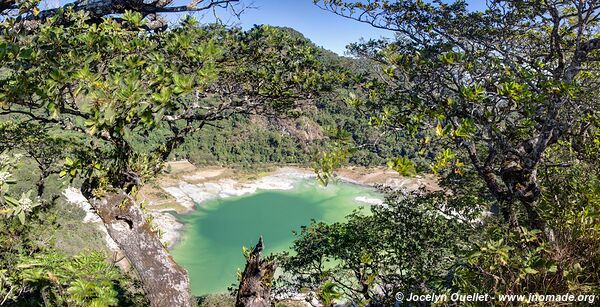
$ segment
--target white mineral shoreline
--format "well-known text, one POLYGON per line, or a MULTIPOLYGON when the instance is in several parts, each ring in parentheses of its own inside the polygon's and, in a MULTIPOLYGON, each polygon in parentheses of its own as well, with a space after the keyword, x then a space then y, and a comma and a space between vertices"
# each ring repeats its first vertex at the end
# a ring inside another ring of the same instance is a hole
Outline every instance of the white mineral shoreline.
MULTIPOLYGON (((286 168, 281 168, 276 171, 257 180, 250 182, 241 182, 231 178, 211 180, 195 184, 185 181, 186 175, 175 185, 163 186, 162 189, 174 197, 176 202, 186 209, 177 213, 183 214, 191 212, 195 210, 196 206, 204 203, 209 200, 247 195, 255 193, 261 190, 288 190, 293 189, 296 183, 300 180, 315 177, 315 175, 307 172, 300 172, 294 169, 286 168)), ((170 209, 162 209, 162 211, 173 211, 170 209)))
MULTIPOLYGON (((194 184, 191 184, 183 180, 179 181, 177 185, 162 187, 165 191, 175 198, 176 202, 184 207, 184 210, 179 210, 178 214, 184 214, 194 212, 197 206, 200 206, 210 200, 249 195, 262 191, 275 190, 291 190, 302 180, 316 177, 314 173, 303 171, 293 168, 280 168, 275 171, 254 181, 244 182, 229 178, 221 179, 194 184)), ((162 241, 172 250, 181 238, 184 226, 171 214, 174 210, 166 208, 155 210, 155 222, 163 231, 162 241), (157 218, 157 216, 168 216, 174 218, 157 218)))
MULTIPOLYGON (((148 213, 154 217, 154 226, 161 230, 161 241, 171 250, 181 238, 184 226, 172 213, 184 214, 196 211, 196 206, 200 206, 210 200, 247 195, 266 190, 289 190, 295 187, 300 180, 317 177, 311 169, 295 167, 281 167, 253 180, 244 180, 227 168, 203 168, 199 169, 185 160, 167 163, 172 173, 163 179, 157 179, 158 188, 148 188, 147 184, 142 190, 142 197, 147 203, 148 213), (144 196, 151 194, 164 194, 168 194, 168 199, 158 199, 144 196)), ((381 185, 396 189, 413 190, 423 187, 430 189, 436 189, 435 181, 430 178, 423 177, 411 178, 403 178, 396 173, 382 168, 370 168, 343 168, 335 179, 342 182, 364 186, 373 187, 381 185)), ((81 207, 86 213, 84 222, 96 222, 106 235, 107 246, 112 250, 117 248, 115 243, 109 236, 98 217, 78 190, 71 188, 65 190, 64 194, 69 201, 81 207)), ((381 205, 383 200, 375 197, 367 196, 357 196, 355 201, 371 205, 381 205)))

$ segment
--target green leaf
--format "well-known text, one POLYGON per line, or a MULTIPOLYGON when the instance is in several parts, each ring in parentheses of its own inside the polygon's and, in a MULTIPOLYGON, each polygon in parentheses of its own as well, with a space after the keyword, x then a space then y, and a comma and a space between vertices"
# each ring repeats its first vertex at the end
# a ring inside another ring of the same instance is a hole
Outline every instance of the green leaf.
POLYGON ((152 96, 153 99, 162 104, 166 104, 170 100, 172 93, 171 89, 168 87, 162 87, 159 93, 153 93, 152 96))
POLYGON ((25 213, 24 211, 20 211, 17 215, 18 215, 19 220, 22 225, 26 224, 25 223, 25 213))
POLYGON ((525 273, 530 274, 537 274, 538 272, 538 271, 532 268, 528 267, 524 269, 525 273))
POLYGON ((406 157, 403 157, 405 156, 394 159, 393 159, 387 162, 388 167, 398 172, 400 175, 410 177, 414 176, 417 174, 415 165, 411 160, 406 157))
POLYGON ((24 48, 20 50, 19 55, 20 58, 23 59, 28 60, 26 59, 31 59, 33 55, 33 49, 29 48, 24 48))
POLYGON ((440 123, 438 123, 436 127, 436 135, 440 137, 445 135, 444 130, 440 123))
POLYGON ((173 77, 174 85, 175 83, 175 89, 172 91, 176 94, 179 94, 189 92, 193 89, 194 80, 193 76, 188 76, 179 74, 175 74, 173 77))
POLYGON ((16 199, 10 196, 5 195, 4 198, 7 203, 13 206, 17 206, 19 205, 19 201, 16 199))

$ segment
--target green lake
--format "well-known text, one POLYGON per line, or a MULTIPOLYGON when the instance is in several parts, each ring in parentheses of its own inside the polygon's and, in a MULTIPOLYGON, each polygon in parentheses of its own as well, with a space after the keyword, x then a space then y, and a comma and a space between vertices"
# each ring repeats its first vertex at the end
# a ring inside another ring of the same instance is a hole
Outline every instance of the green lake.
POLYGON ((243 270, 244 260, 242 253, 242 246, 253 247, 261 234, 264 238, 266 254, 288 250, 294 238, 293 231, 299 231, 302 225, 308 225, 312 219, 319 221, 333 222, 341 220, 355 209, 369 206, 354 199, 360 196, 381 198, 377 192, 372 189, 352 184, 337 183, 324 187, 318 184, 315 179, 302 179, 295 183, 294 188, 290 190, 260 190, 255 193, 242 196, 217 199, 208 201, 198 206, 196 212, 178 217, 185 227, 181 240, 171 252, 177 262, 189 271, 193 295, 202 295, 211 293, 226 292, 228 287, 235 283, 237 269, 243 270))

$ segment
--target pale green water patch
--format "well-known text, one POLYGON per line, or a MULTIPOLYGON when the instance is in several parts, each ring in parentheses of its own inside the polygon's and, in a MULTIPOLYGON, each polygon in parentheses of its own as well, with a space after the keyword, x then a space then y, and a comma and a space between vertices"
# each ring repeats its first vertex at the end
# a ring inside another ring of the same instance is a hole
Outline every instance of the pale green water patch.
POLYGON ((311 179, 298 181, 293 190, 269 190, 239 197, 225 198, 206 202, 193 213, 179 218, 186 225, 181 241, 176 245, 172 253, 177 262, 188 270, 193 294, 200 295, 227 291, 227 287, 236 282, 236 269, 243 269, 244 261, 242 254, 242 246, 250 247, 255 245, 259 236, 263 236, 266 247, 266 253, 285 251, 291 246, 293 239, 293 231, 299 231, 301 226, 310 224, 311 220, 330 222, 340 221, 355 209, 369 206, 355 201, 358 196, 380 197, 373 189, 344 183, 332 184, 324 188, 311 179))

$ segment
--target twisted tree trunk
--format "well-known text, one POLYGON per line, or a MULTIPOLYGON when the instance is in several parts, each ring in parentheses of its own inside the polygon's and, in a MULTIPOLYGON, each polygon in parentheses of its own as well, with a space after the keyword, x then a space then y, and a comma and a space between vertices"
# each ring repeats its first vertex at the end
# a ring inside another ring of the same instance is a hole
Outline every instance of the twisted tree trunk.
POLYGON ((261 259, 261 255, 263 248, 263 240, 261 236, 257 244, 248 257, 237 294, 236 303, 237 307, 271 307, 271 288, 276 266, 275 262, 270 259, 261 259))
POLYGON ((135 204, 125 193, 107 193, 103 198, 98 198, 92 195, 89 189, 82 189, 83 193, 102 220, 112 238, 124 252, 141 279, 146 295, 153 307, 184 307, 191 306, 191 294, 189 288, 189 279, 186 271, 176 264, 147 221, 139 205, 135 204))

